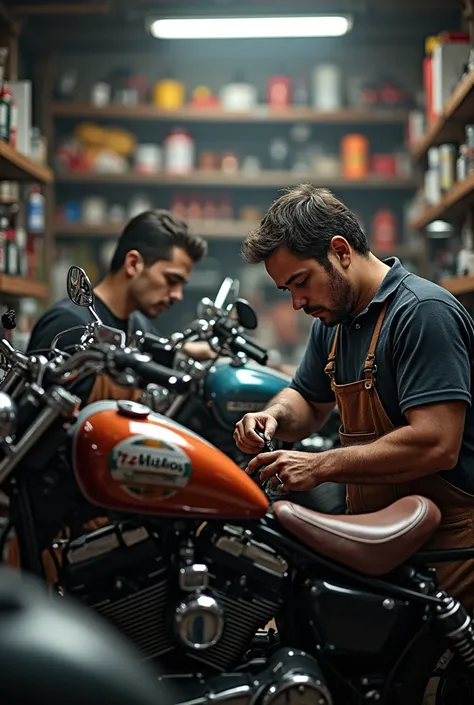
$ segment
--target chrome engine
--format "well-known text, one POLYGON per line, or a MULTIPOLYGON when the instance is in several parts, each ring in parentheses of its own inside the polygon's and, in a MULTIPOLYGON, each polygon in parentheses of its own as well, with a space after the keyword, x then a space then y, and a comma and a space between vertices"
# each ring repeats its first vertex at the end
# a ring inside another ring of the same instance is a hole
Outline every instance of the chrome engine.
POLYGON ((156 532, 142 526, 124 524, 106 526, 71 542, 64 554, 62 581, 63 589, 109 620, 136 645, 146 660, 158 659, 166 673, 191 673, 197 670, 212 673, 228 672, 238 665, 249 648, 258 629, 264 627, 277 614, 282 603, 282 587, 288 571, 287 563, 270 547, 256 542, 240 527, 226 526, 213 533, 209 528, 197 537, 184 536, 175 528, 156 532))

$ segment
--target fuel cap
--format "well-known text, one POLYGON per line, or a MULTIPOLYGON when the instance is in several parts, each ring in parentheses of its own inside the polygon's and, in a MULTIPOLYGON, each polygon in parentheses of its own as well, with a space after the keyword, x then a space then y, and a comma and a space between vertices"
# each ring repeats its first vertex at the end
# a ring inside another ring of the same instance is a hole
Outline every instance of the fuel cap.
POLYGON ((150 413, 150 409, 146 406, 137 402, 125 400, 117 400, 117 405, 119 413, 125 416, 132 418, 146 418, 150 413))

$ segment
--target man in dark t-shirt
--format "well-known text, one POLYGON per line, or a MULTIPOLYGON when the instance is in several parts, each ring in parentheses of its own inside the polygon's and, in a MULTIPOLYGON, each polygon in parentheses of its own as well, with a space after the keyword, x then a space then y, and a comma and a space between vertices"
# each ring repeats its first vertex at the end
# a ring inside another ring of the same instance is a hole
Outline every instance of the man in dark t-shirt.
MULTIPOLYGON (((94 289, 94 307, 103 324, 122 330, 129 336, 138 330, 154 332, 150 321, 182 299, 184 286, 194 265, 205 256, 208 247, 203 239, 189 233, 186 223, 165 210, 143 212, 128 223, 118 240, 108 273, 94 289)), ((94 320, 88 308, 77 306, 68 299, 63 299, 47 310, 34 326, 28 346, 28 352, 48 351, 56 335, 74 326, 87 324, 94 320)), ((113 386, 103 378, 89 376, 71 387, 83 402, 115 397, 113 386)), ((60 349, 69 351, 80 342, 82 331, 78 330, 61 337, 58 343, 60 349)), ((206 343, 189 343, 186 349, 187 354, 197 359, 204 359, 211 353, 206 343)), ((123 397, 125 390, 119 387, 119 396, 123 397)))
MULTIPOLYGON (((329 191, 305 183, 286 193, 271 205, 262 222, 245 240, 242 252, 247 263, 263 263, 278 288, 289 292, 294 309, 313 317, 314 321, 305 354, 290 385, 271 400, 264 411, 245 415, 236 426, 234 439, 242 452, 257 455, 247 466, 250 473, 262 465, 260 480, 268 479, 279 494, 312 489, 326 482, 346 483, 348 507, 353 515, 384 511, 396 500, 417 495, 417 516, 412 526, 421 525, 426 498, 440 509, 424 549, 471 549, 474 544, 474 421, 473 396, 474 322, 465 308, 446 290, 405 270, 396 257, 382 261, 375 257, 353 213, 329 191), (263 452, 260 430, 268 437, 294 443, 319 429, 336 403, 341 418, 340 447, 316 454, 286 450, 263 452)), ((370 562, 379 564, 385 546, 387 561, 380 573, 396 568, 399 522, 410 516, 411 500, 400 505, 400 512, 368 518, 366 538, 362 537, 364 521, 355 520, 353 550, 347 548, 350 531, 334 525, 320 543, 331 547, 331 557, 363 572, 367 568, 355 556, 370 554, 374 525, 377 529, 378 556, 373 553, 370 562)), ((439 583, 449 594, 460 599, 471 610, 474 606, 474 561, 464 554, 464 560, 435 564, 439 583)), ((313 518, 298 509, 287 522, 303 540, 310 540, 313 518)))

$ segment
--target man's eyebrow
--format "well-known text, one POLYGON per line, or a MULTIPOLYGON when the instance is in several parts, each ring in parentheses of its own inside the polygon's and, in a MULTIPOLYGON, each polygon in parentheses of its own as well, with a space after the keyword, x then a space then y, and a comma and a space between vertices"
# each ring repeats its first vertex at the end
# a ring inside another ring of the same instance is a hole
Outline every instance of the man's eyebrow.
POLYGON ((291 275, 287 281, 286 281, 284 286, 278 286, 277 288, 281 290, 286 290, 284 289, 288 286, 297 278, 302 274, 306 272, 307 271, 303 269, 296 272, 292 275, 291 275))
POLYGON ((187 283, 187 280, 185 276, 179 272, 178 272, 171 270, 165 270, 166 275, 171 276, 179 280, 183 283, 187 283))

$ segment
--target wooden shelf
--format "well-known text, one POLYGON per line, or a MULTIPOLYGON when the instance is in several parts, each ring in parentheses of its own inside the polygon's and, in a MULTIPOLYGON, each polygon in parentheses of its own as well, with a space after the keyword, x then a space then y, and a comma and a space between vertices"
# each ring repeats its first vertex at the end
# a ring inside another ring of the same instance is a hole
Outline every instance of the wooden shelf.
POLYGON ((227 111, 220 108, 199 108, 188 106, 178 110, 169 111, 157 108, 152 104, 133 107, 111 105, 100 108, 84 103, 64 103, 58 102, 52 104, 52 114, 57 117, 97 119, 113 119, 206 122, 233 122, 256 123, 260 122, 287 123, 302 121, 314 123, 363 124, 404 124, 408 117, 408 111, 404 109, 364 109, 348 108, 337 111, 323 112, 310 108, 300 107, 292 107, 284 109, 271 109, 266 106, 261 106, 251 111, 227 111))
POLYGON ((449 191, 445 195, 439 203, 427 208, 416 218, 411 222, 410 227, 415 230, 422 230, 430 223, 436 220, 447 220, 455 218, 463 214, 469 206, 474 205, 474 172, 464 180, 458 183, 449 191))
MULTIPOLYGON (((207 239, 235 239, 240 240, 246 237, 249 232, 259 224, 257 222, 238 220, 226 220, 222 219, 208 220, 201 220, 185 219, 191 232, 207 239)), ((80 223, 70 223, 62 221, 56 221, 54 232, 59 239, 97 239, 118 238, 126 223, 109 223, 98 226, 93 226, 80 223)), ((402 244, 396 248, 395 255, 402 258, 420 259, 421 253, 407 245, 402 244)), ((375 253, 383 259, 391 255, 385 253, 375 253)))
POLYGON ((474 276, 465 276, 449 279, 443 280, 439 283, 442 286, 455 296, 460 296, 474 293, 474 276))
POLYGON ((0 274, 0 294, 6 294, 18 297, 28 297, 45 299, 48 298, 49 292, 47 284, 30 280, 25 278, 0 274))
POLYGON ((19 152, 15 150, 5 142, 0 141, 0 180, 23 181, 35 181, 43 183, 51 183, 54 177, 51 169, 36 164, 19 152))
POLYGON ((430 125, 425 135, 418 146, 412 151, 412 158, 416 161, 423 158, 431 146, 458 140, 463 136, 465 125, 471 122, 474 117, 474 69, 461 81, 450 98, 445 105, 443 113, 439 118, 430 125))
MULTIPOLYGON (((186 219, 190 231, 196 234, 209 239, 217 238, 234 239, 243 239, 257 224, 256 222, 237 220, 218 219, 212 220, 200 220, 186 219)), ((54 230, 56 236, 64 239, 77 238, 115 238, 119 236, 123 229, 126 223, 109 223, 99 226, 95 226, 79 223, 72 223, 57 221, 54 230)))
POLYGON ((353 180, 341 178, 330 178, 312 173, 297 173, 290 171, 269 170, 260 172, 255 176, 251 176, 244 173, 235 173, 229 174, 216 170, 206 171, 202 170, 183 175, 176 175, 162 172, 152 175, 143 175, 131 171, 124 174, 109 174, 81 172, 58 173, 55 180, 59 183, 107 184, 140 185, 162 185, 173 186, 177 185, 252 188, 256 187, 281 188, 291 185, 308 182, 330 188, 365 189, 413 189, 417 187, 416 179, 371 177, 361 180, 353 180))

